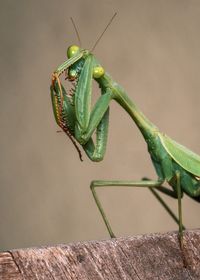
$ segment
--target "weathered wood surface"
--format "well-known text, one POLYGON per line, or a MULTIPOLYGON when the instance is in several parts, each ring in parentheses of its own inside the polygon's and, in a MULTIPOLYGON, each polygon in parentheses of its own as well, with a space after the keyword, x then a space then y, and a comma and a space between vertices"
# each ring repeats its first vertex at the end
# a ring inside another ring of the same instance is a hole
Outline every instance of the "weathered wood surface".
POLYGON ((184 255, 186 262, 186 268, 184 265, 183 255, 180 249, 177 237, 177 233, 173 232, 162 234, 154 234, 115 239, 104 241, 99 241, 83 242, 74 244, 14 250, 0 253, 0 279, 5 280, 33 280, 39 279, 58 280, 79 279, 104 280, 131 279, 140 280, 157 279, 161 280, 168 279, 179 280, 190 279, 200 279, 200 230, 191 230, 184 233, 184 255))

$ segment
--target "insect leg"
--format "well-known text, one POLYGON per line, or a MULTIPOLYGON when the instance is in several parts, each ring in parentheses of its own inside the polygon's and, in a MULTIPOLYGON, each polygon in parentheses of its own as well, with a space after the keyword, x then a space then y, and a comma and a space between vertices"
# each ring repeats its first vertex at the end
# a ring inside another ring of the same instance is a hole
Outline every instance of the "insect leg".
POLYGON ((95 145, 91 136, 89 140, 84 146, 83 144, 83 148, 88 156, 92 161, 100 161, 103 159, 106 149, 107 139, 108 133, 109 115, 109 107, 104 114, 102 118, 97 127, 96 132, 96 141, 95 145))
MULTIPOLYGON (((111 90, 106 88, 102 90, 101 95, 95 104, 91 112, 83 111, 82 118, 80 114, 79 116, 80 120, 84 119, 87 114, 88 119, 87 124, 84 129, 80 122, 76 123, 75 128, 75 137, 79 143, 83 146, 83 148, 88 156, 92 161, 99 161, 103 159, 105 152, 106 148, 108 131, 109 119, 109 104, 111 100, 113 95, 111 90), (95 145, 92 138, 94 131, 96 131, 96 136, 95 145)), ((75 105, 75 111, 77 108, 75 105)), ((78 102, 77 105, 78 107, 78 102)))
POLYGON ((181 195, 181 191, 180 176, 180 172, 178 171, 176 171, 177 187, 178 202, 178 206, 179 222, 179 237, 181 249, 183 249, 183 231, 182 216, 182 212, 181 195))
POLYGON ((75 96, 75 101, 74 99, 75 106, 76 116, 78 124, 78 128, 82 134, 83 133, 87 130, 87 129, 89 122, 91 110, 91 100, 92 88, 93 68, 93 57, 89 55, 86 59, 79 77, 78 80, 75 96))
MULTIPOLYGON (((149 189, 155 197, 161 204, 172 218, 179 226, 180 222, 179 219, 170 208, 161 197, 158 193, 157 191, 159 191, 173 198, 177 199, 177 194, 173 191, 166 188, 162 186, 159 187, 155 189, 157 190, 150 188, 149 189)), ((186 226, 182 225, 182 228, 185 229, 185 227, 186 226)))
MULTIPOLYGON (((161 204, 172 218, 179 226, 180 221, 179 220, 179 219, 170 208, 165 202, 162 198, 158 193, 158 191, 159 191, 175 199, 179 198, 178 197, 177 192, 176 192, 173 190, 171 190, 163 186, 160 186, 155 189, 151 188, 148 188, 155 197, 161 204)), ((145 180, 151 180, 145 177, 145 178, 142 179, 145 180)), ((181 199, 183 195, 181 192, 181 199)), ((183 228, 184 230, 185 228, 182 224, 183 228)))
POLYGON ((80 160, 82 161, 82 157, 81 152, 75 141, 74 136, 74 132, 75 120, 76 120, 74 107, 71 102, 69 97, 68 97, 64 88, 60 83, 60 86, 57 80, 56 80, 54 84, 50 87, 52 103, 54 115, 57 123, 67 135, 70 139, 74 145, 79 155, 80 160))
MULTIPOLYGON (((92 135, 95 130, 98 126, 106 112, 109 106, 109 103, 112 98, 112 93, 109 89, 104 92, 102 92, 102 94, 97 101, 89 116, 89 118, 87 126, 86 125, 85 129, 82 128, 79 123, 76 125, 75 130, 75 135, 77 140, 83 145, 87 143, 89 139, 92 135)), ((75 109, 77 109, 76 106, 75 109)), ((87 114, 88 116, 88 111, 87 114)))
POLYGON ((176 189, 172 190, 170 190, 162 186, 159 186, 156 190, 152 189, 149 190, 153 193, 153 194, 163 206, 176 223, 179 225, 179 236, 180 246, 182 250, 183 248, 183 230, 185 230, 185 227, 182 222, 182 205, 181 200, 183 196, 183 193, 181 189, 180 172, 178 171, 176 171, 176 189), (158 194, 157 191, 159 191, 173 198, 179 199, 178 200, 178 219, 176 216, 158 194))
POLYGON ((124 186, 129 187, 141 187, 156 188, 162 185, 163 181, 164 180, 158 180, 154 181, 149 180, 133 181, 108 181, 100 180, 96 180, 91 182, 90 188, 92 192, 95 202, 100 212, 107 229, 111 238, 114 238, 115 236, 109 222, 107 217, 103 208, 96 192, 95 188, 100 187, 120 187, 124 186))

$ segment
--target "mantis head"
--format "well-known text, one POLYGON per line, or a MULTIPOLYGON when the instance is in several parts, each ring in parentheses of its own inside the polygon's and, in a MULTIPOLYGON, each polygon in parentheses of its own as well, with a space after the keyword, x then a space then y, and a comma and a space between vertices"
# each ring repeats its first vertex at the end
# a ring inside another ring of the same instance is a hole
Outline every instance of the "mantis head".
MULTIPOLYGON (((82 58, 68 68, 68 72, 67 74, 69 81, 72 81, 78 78, 79 74, 81 71, 85 59, 84 58, 82 58)), ((76 45, 72 45, 68 47, 67 51, 67 55, 68 59, 70 59, 77 56, 78 55, 82 52, 84 52, 85 55, 84 56, 85 58, 89 55, 93 55, 87 50, 82 49, 76 45)), ((104 75, 105 72, 103 67, 98 65, 94 65, 93 69, 93 73, 92 75, 94 79, 97 79, 104 75)))

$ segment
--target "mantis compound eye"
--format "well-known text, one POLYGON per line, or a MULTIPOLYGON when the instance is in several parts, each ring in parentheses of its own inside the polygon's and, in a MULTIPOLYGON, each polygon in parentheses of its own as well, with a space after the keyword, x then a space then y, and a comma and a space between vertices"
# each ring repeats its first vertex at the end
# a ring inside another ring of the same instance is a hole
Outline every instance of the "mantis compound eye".
POLYGON ((67 50, 67 57, 70 58, 77 54, 80 50, 80 48, 78 46, 74 45, 70 46, 67 50))
POLYGON ((97 79, 104 75, 105 71, 103 67, 99 66, 95 66, 97 67, 94 67, 93 72, 93 78, 96 78, 97 79))

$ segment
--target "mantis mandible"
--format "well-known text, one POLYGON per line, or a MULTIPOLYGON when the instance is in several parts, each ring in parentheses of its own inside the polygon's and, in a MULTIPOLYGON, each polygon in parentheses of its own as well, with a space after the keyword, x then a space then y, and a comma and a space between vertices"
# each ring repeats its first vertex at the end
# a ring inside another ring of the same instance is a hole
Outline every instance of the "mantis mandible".
POLYGON ((70 138, 78 151, 81 160, 81 153, 76 143, 77 142, 81 145, 88 157, 93 161, 99 161, 103 160, 106 148, 109 120, 109 104, 114 99, 130 116, 137 126, 146 142, 151 159, 158 177, 155 181, 145 178, 139 181, 120 181, 96 180, 92 181, 90 187, 97 206, 100 212, 111 238, 115 237, 112 229, 96 192, 96 188, 109 186, 144 187, 148 188, 164 207, 170 215, 179 226, 179 237, 181 248, 183 248, 183 231, 185 228, 182 222, 182 213, 181 200, 184 193, 200 203, 200 156, 191 151, 173 140, 165 134, 160 131, 137 107, 133 101, 129 98, 124 89, 113 80, 96 59, 91 51, 73 45, 68 48, 67 53, 68 59, 55 70, 52 75, 51 93, 54 115, 57 123, 70 138), (173 213, 160 196, 159 192, 163 193, 178 200, 178 217, 173 213), (97 82, 101 91, 100 97, 91 109, 92 87, 92 79, 97 82), (66 73, 66 79, 73 84, 73 88, 71 92, 67 92, 61 82, 60 77, 62 73, 66 73), (169 187, 162 186, 164 183, 168 183, 169 187), (95 140, 91 137, 96 132, 95 140))

